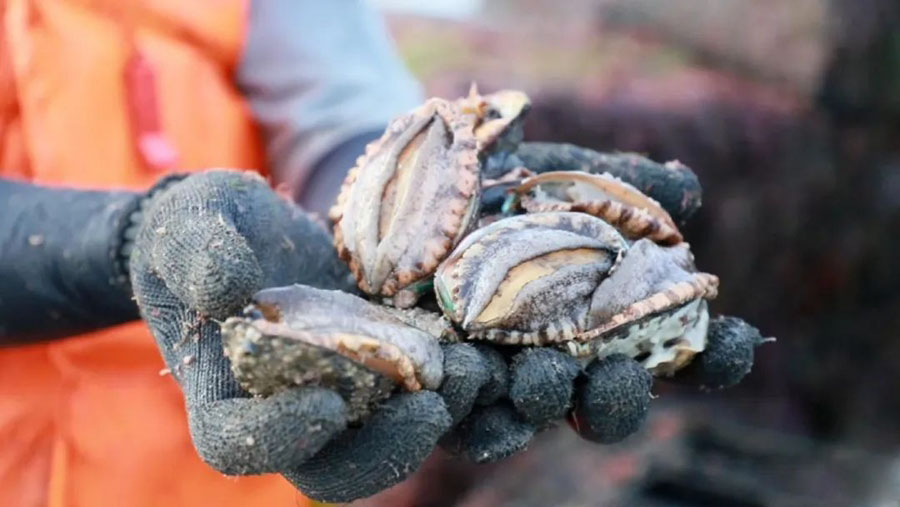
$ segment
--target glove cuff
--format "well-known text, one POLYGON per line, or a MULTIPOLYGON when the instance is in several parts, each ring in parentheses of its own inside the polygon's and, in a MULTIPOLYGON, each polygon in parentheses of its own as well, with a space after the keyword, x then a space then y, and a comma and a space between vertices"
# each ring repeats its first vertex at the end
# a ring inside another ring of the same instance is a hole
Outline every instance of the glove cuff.
POLYGON ((125 208, 114 224, 116 230, 110 248, 110 257, 112 261, 112 269, 116 280, 130 291, 131 287, 130 274, 130 258, 134 248, 135 239, 143 221, 145 212, 150 206, 153 200, 176 184, 190 175, 182 172, 165 176, 159 180, 142 195, 138 198, 131 201, 125 208))

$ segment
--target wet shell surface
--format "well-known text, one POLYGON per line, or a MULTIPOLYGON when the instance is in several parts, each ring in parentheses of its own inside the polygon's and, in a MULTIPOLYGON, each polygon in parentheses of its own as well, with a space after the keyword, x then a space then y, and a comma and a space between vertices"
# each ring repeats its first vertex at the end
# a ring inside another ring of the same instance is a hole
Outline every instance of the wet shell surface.
POLYGON ((627 244, 623 237, 608 223, 587 214, 567 212, 525 214, 502 219, 480 229, 468 236, 440 266, 435 274, 435 289, 439 303, 445 314, 465 331, 470 339, 484 339, 507 344, 541 344, 570 340, 587 326, 592 295, 597 286, 615 267, 627 244))
POLYGON ((579 211, 599 217, 620 229, 630 240, 647 237, 661 244, 670 245, 680 243, 683 237, 667 211, 657 202, 630 185, 608 174, 593 174, 577 171, 551 171, 526 178, 514 191, 519 197, 523 208, 529 212, 564 211, 579 211))
POLYGON ((383 308, 347 293, 295 285, 259 291, 241 317, 231 317, 222 324, 223 345, 235 376, 244 388, 254 394, 266 396, 295 386, 320 386, 335 389, 348 403, 353 421, 363 417, 374 403, 385 398, 398 386, 410 391, 438 388, 443 377, 443 355, 436 337, 412 325, 424 320, 423 328, 433 329, 439 317, 412 314, 402 321, 393 313, 401 310, 383 308))
MULTIPOLYGON (((402 290, 417 291, 413 284, 429 277, 440 262, 469 229, 478 211, 480 182, 477 142, 474 133, 476 117, 462 111, 453 102, 432 98, 418 109, 393 121, 379 140, 370 145, 346 178, 336 204, 330 214, 334 227, 335 244, 341 257, 347 262, 361 289, 371 295, 392 297, 402 290)), ((400 306, 412 306, 418 295, 408 293, 399 298, 400 306)))
POLYGON ((706 300, 717 297, 718 277, 707 273, 697 272, 687 243, 665 248, 646 239, 642 239, 633 244, 617 267, 616 271, 600 283, 593 295, 588 330, 578 335, 574 341, 566 345, 570 352, 575 356, 602 357, 615 353, 624 353, 635 358, 656 374, 670 374, 686 365, 696 353, 704 350, 709 317, 706 300))
POLYGON ((471 233, 437 269, 434 286, 442 311, 472 339, 519 345, 557 345, 575 356, 588 359, 621 352, 640 361, 655 374, 668 374, 686 365, 697 352, 704 350, 708 317, 706 300, 717 296, 718 277, 696 271, 687 243, 666 247, 645 238, 629 244, 613 226, 598 218, 578 212, 543 212, 504 218, 471 233))

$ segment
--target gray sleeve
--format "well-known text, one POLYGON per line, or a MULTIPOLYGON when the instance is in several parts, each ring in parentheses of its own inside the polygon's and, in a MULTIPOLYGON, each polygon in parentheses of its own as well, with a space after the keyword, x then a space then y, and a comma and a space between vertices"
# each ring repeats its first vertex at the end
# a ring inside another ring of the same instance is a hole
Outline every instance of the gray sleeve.
POLYGON ((50 187, 0 179, 0 347, 42 340, 56 339, 102 328, 139 318, 137 305, 131 300, 123 243, 132 216, 138 208, 141 195, 129 192, 75 190, 61 187, 50 187))
POLYGON ((276 182, 284 182, 296 188, 302 185, 312 167, 334 147, 364 132, 381 131, 391 118, 416 106, 422 99, 421 87, 404 66, 396 53, 380 16, 364 0, 256 0, 251 3, 246 46, 237 70, 237 84, 248 99, 254 115, 262 126, 269 166, 276 182))

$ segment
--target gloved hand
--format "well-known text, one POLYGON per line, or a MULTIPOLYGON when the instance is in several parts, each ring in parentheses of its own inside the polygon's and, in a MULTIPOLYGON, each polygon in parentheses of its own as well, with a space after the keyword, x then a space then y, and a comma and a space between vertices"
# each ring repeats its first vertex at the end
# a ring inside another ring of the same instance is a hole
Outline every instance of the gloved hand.
MULTIPOLYGON (((258 288, 295 283, 349 289, 343 266, 335 258, 326 234, 290 206, 276 199, 259 179, 234 181, 234 173, 209 173, 178 184, 148 207, 131 268, 136 292, 153 293, 154 304, 139 296, 138 300, 184 390, 188 402, 192 432, 201 457, 228 474, 280 471, 310 497, 331 501, 346 501, 373 494, 402 480, 422 462, 445 430, 463 420, 456 430, 444 437, 442 444, 478 462, 494 461, 525 448, 535 432, 570 414, 575 427, 585 438, 604 443, 621 440, 640 426, 648 409, 651 378, 636 362, 621 356, 611 357, 582 369, 568 356, 552 349, 531 349, 518 353, 510 362, 488 345, 455 344, 445 347, 445 380, 437 395, 426 393, 396 395, 359 430, 344 430, 343 401, 328 390, 299 389, 266 399, 247 399, 232 378, 219 343, 218 328, 205 317, 223 318, 237 311, 258 288), (302 245, 303 251, 279 255, 276 247, 282 245, 302 245), (179 228, 175 239, 167 239, 170 223, 179 228), (172 260, 192 260, 186 267, 172 260), (217 255, 215 249, 231 243, 217 255)), ((752 363, 752 328, 744 327, 721 349, 738 353, 714 353, 716 341, 711 334, 709 350, 692 365, 690 378, 706 386, 724 385, 740 379, 752 363)))
POLYGON ((420 465, 452 423, 468 412, 482 388, 492 378, 481 353, 466 343, 448 346, 445 351, 445 380, 440 393, 426 391, 394 395, 359 429, 347 429, 345 403, 335 392, 320 388, 297 388, 266 398, 252 398, 237 385, 223 351, 217 322, 239 311, 258 289, 300 283, 323 288, 353 290, 345 266, 338 260, 326 231, 298 208, 282 200, 257 175, 227 171, 214 171, 164 181, 151 190, 126 237, 135 237, 129 272, 141 314, 149 325, 169 368, 184 392, 192 438, 200 456, 217 470, 232 475, 281 472, 308 496, 325 501, 347 501, 373 494, 404 479, 420 465))
MULTIPOLYGON (((464 420, 457 430, 444 437, 442 444, 478 462, 494 461, 524 448, 535 432, 568 414, 581 435, 599 442, 617 441, 636 429, 644 418, 649 401, 650 377, 630 359, 612 357, 581 370, 570 357, 551 349, 524 350, 508 361, 490 345, 453 344, 445 347, 445 381, 438 392, 396 396, 363 429, 345 432, 344 401, 327 389, 297 390, 264 400, 251 399, 235 384, 219 343, 218 327, 210 318, 222 319, 241 308, 256 289, 298 282, 325 287, 350 288, 343 265, 336 260, 326 233, 291 205, 279 200, 257 176, 222 171, 162 182, 147 194, 62 190, 2 182, 0 195, 10 195, 8 213, 0 214, 0 231, 7 225, 13 254, 18 243, 30 251, 2 263, 8 275, 19 274, 26 287, 43 289, 32 298, 0 298, 0 314, 18 315, 16 304, 66 310, 41 322, 1 319, 0 339, 18 340, 69 334, 73 329, 89 329, 104 320, 119 322, 133 318, 133 305, 127 299, 127 272, 117 266, 135 250, 131 274, 144 317, 150 322, 169 366, 185 391, 195 443, 204 459, 228 474, 281 471, 310 497, 341 502, 367 496, 403 480, 430 452, 436 440, 450 425, 464 420), (60 261, 75 265, 64 279, 27 274, 53 272, 60 261), (29 213, 56 217, 37 228, 21 227, 29 213), (62 241, 77 222, 82 230, 76 243, 62 241), (73 302, 70 293, 84 294, 73 302)), ((735 319, 723 318, 712 322, 709 348, 674 379, 711 389, 736 383, 752 366, 753 345, 761 342, 758 331, 735 319)), ((643 185, 650 194, 663 191, 674 205, 700 201, 689 171, 661 175, 677 185, 643 185)), ((620 156, 627 170, 611 171, 626 179, 629 171, 651 183, 662 168, 636 156, 620 156)), ((534 170, 555 165, 553 145, 526 145, 522 155, 534 170)), ((584 160, 617 161, 579 148, 584 160)))
MULTIPOLYGON (((552 348, 531 348, 514 354, 509 362, 507 401, 477 408, 442 441, 449 450, 481 463, 497 461, 525 448, 535 433, 550 426, 557 421, 567 419, 576 431, 587 440, 605 444, 618 442, 636 431, 647 417, 653 377, 637 362, 623 355, 613 355, 583 367, 569 355, 552 348)), ((607 172, 631 184, 659 202, 679 224, 684 224, 701 205, 701 188, 693 171, 678 162, 659 164, 637 154, 607 154, 564 143, 522 143, 517 151, 502 159, 495 159, 484 176, 495 178, 516 167, 525 167, 537 173, 553 170, 576 170, 597 173, 607 172)), ((751 369, 755 347, 765 341, 757 329, 734 316, 711 319, 706 350, 669 380, 694 385, 704 390, 729 387, 738 383, 751 369)), ((504 199, 504 189, 499 186, 497 195, 485 198, 497 206, 504 199)))

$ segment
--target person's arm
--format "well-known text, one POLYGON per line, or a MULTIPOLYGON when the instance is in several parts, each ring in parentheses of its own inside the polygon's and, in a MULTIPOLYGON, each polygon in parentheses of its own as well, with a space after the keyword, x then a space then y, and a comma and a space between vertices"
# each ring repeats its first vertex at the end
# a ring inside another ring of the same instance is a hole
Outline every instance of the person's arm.
POLYGON ((131 298, 131 289, 128 279, 126 252, 122 249, 123 237, 132 213, 138 209, 141 194, 126 192, 96 192, 56 188, 3 180, 0 184, 0 346, 62 337, 137 319, 139 310, 131 298))
POLYGON ((333 0, 326 2, 287 0, 267 0, 251 4, 246 45, 236 75, 237 84, 247 98, 255 117, 262 127, 269 167, 275 182, 289 184, 299 202, 307 209, 322 213, 332 205, 344 176, 368 142, 378 138, 391 118, 415 107, 423 101, 421 87, 404 66, 394 49, 380 17, 367 3, 357 0, 333 0))

